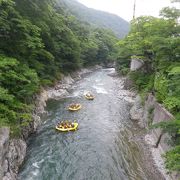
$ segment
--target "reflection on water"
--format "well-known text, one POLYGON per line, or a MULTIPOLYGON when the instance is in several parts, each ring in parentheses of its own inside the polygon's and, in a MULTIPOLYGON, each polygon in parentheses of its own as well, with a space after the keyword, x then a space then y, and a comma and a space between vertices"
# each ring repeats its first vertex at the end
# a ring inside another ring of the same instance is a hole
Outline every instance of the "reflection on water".
POLYGON ((122 99, 120 100, 117 96, 116 78, 109 76, 114 70, 113 69, 100 70, 89 75, 75 84, 69 97, 58 101, 54 100, 49 101, 47 108, 48 114, 42 118, 44 123, 38 130, 34 136, 30 138, 26 160, 19 175, 19 179, 26 180, 106 180, 147 179, 145 174, 143 172, 143 166, 140 153, 137 145, 130 140, 133 135, 131 130, 133 126, 129 118, 129 106, 127 102, 122 99), (55 126, 59 120, 63 120, 65 119, 76 120, 79 124, 79 130, 74 132, 62 133, 55 131, 55 126), (71 102, 82 103, 82 109, 77 112, 71 112, 67 111, 67 107, 71 102), (84 92, 91 91, 96 97, 93 101, 89 101, 84 98, 84 92))

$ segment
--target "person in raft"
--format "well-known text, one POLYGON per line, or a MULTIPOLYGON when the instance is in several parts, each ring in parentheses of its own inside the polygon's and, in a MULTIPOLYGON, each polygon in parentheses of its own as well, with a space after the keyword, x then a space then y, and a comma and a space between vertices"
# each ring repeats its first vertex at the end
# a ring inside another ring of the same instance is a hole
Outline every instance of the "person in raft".
POLYGON ((58 123, 58 127, 61 128, 67 129, 68 128, 73 128, 74 126, 74 124, 73 123, 68 121, 67 119, 64 123, 64 121, 58 123))
POLYGON ((73 109, 74 109, 78 108, 79 104, 70 104, 70 106, 69 107, 73 109))

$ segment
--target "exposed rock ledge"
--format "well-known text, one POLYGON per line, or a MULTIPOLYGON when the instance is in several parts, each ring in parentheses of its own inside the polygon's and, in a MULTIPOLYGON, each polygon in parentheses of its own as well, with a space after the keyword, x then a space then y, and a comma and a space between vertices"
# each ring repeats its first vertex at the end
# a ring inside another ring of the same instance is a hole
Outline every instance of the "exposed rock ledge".
MULTIPOLYGON (((151 94, 149 94, 146 100, 144 105, 142 105, 140 96, 138 95, 134 98, 134 103, 130 111, 130 113, 131 119, 137 122, 141 128, 148 129, 149 125, 157 123, 163 121, 168 121, 172 119, 173 119, 173 115, 168 112, 163 106, 156 101, 155 97, 151 94)), ((161 156, 166 152, 171 149, 171 145, 170 147, 167 142, 170 141, 170 136, 169 138, 168 134, 163 134, 161 130, 160 129, 156 129, 154 130, 149 130, 147 134, 145 135, 144 139, 146 143, 149 147, 151 151, 152 157, 156 166, 164 176, 166 180, 178 180, 180 177, 180 175, 176 173, 168 174, 166 168, 165 170, 164 160, 161 156)))
POLYGON ((34 133, 39 125, 41 124, 40 114, 45 113, 46 102, 47 100, 52 98, 57 99, 62 98, 68 95, 68 90, 76 80, 80 79, 83 75, 91 72, 94 70, 102 68, 100 67, 102 66, 97 66, 91 69, 81 69, 81 71, 75 72, 70 75, 64 76, 62 76, 61 81, 60 81, 52 88, 43 89, 39 95, 37 95, 35 102, 36 107, 34 110, 33 116, 33 120, 29 125, 28 127, 24 128, 21 139, 11 139, 10 136, 10 130, 8 127, 4 127, 0 128, 0 180, 15 180, 17 179, 17 175, 19 168, 23 162, 25 157, 26 153, 27 146, 26 141, 30 134, 34 133))
POLYGON ((24 160, 25 155, 26 153, 26 149, 27 147, 26 142, 20 139, 10 139, 9 132, 10 134, 10 129, 6 127, 0 129, 0 161, 1 165, 0 172, 0 179, 5 180, 14 180, 16 179, 19 167, 22 163, 24 160))

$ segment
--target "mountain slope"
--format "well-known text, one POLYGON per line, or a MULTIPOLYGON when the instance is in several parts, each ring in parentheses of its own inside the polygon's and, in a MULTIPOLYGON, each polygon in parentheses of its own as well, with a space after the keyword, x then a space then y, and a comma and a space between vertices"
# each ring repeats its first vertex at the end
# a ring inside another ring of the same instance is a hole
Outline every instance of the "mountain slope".
POLYGON ((62 7, 64 6, 69 9, 70 13, 71 13, 77 17, 84 21, 86 21, 98 27, 111 29, 119 38, 123 38, 128 32, 129 30, 129 23, 120 17, 116 15, 109 13, 89 8, 80 3, 75 0, 57 0, 60 7, 62 7))

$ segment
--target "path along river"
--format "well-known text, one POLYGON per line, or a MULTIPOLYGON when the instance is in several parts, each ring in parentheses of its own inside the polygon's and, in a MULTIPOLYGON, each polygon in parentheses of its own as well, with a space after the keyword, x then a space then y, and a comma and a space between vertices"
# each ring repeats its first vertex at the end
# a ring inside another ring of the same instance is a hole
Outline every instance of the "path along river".
POLYGON ((144 169, 144 165, 142 160, 141 151, 136 143, 132 139, 134 126, 135 126, 129 117, 129 111, 130 107, 128 102, 123 99, 118 97, 119 85, 118 87, 119 79, 110 75, 115 70, 111 69, 102 69, 87 75, 79 81, 75 83, 70 91, 70 95, 63 99, 59 100, 49 100, 46 109, 48 114, 42 117, 43 124, 39 128, 36 134, 31 137, 28 143, 28 150, 25 162, 19 174, 18 179, 25 180, 129 180, 134 180, 149 179, 145 173, 144 169), (54 127, 59 122, 57 121, 66 119, 75 120, 79 123, 79 129, 74 132, 63 133, 57 132, 54 127), (82 109, 77 112, 71 112, 67 111, 67 107, 71 102, 82 103, 82 109), (92 91, 96 98, 92 101, 86 100, 83 95, 87 91, 92 91))

